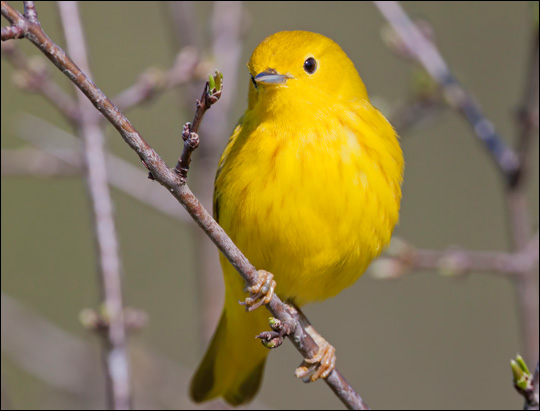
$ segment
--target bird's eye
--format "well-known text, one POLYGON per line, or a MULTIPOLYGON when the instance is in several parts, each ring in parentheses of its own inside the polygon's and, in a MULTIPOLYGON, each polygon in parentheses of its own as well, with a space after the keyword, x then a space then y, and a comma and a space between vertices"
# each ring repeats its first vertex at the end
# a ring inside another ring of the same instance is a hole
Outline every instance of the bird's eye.
POLYGON ((305 60, 303 67, 307 74, 313 74, 317 69, 317 64, 316 60, 312 57, 310 57, 305 60))

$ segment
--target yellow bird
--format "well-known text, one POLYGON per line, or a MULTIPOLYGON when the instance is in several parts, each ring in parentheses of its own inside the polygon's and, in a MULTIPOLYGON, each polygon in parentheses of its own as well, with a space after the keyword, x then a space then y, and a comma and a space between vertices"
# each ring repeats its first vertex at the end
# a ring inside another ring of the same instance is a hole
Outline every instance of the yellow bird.
MULTIPOLYGON (((395 131, 386 119, 370 102, 364 85, 354 65, 338 44, 323 35, 305 31, 283 31, 269 36, 254 51, 248 64, 251 77, 247 110, 237 124, 220 160, 215 182, 214 217, 255 267, 273 273, 277 284, 276 292, 284 300, 288 300, 299 306, 331 297, 353 284, 388 243, 398 218, 403 170, 403 157, 395 131)), ((261 309, 248 313, 237 303, 246 297, 244 282, 229 262, 221 255, 226 292, 224 309, 211 343, 191 383, 191 397, 198 402, 222 396, 232 406, 250 401, 259 389, 268 352, 254 337, 268 326, 268 311, 261 309)))

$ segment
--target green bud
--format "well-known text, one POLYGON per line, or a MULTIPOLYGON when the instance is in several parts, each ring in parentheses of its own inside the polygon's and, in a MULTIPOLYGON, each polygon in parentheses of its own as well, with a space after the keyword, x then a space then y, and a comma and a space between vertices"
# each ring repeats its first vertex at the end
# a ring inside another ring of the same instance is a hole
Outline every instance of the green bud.
POLYGON ((223 80, 223 74, 217 70, 216 69, 214 77, 215 79, 215 83, 216 91, 220 91, 222 90, 223 80))
POLYGON ((277 345, 277 343, 275 339, 268 341, 262 339, 261 342, 266 348, 271 349, 276 347, 277 345))
POLYGON ((513 374, 513 380, 514 384, 517 388, 525 391, 526 390, 531 388, 531 384, 532 376, 529 371, 528 368, 523 359, 520 355, 516 355, 516 360, 511 360, 511 366, 513 374))
POLYGON ((516 360, 521 369, 526 373, 526 374, 531 375, 531 374, 522 356, 518 354, 516 357, 516 360))

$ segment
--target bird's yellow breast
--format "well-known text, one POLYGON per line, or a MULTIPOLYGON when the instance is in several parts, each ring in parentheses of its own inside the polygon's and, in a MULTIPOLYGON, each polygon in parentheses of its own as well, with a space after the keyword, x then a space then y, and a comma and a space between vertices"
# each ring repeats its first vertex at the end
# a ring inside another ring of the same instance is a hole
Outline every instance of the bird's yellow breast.
POLYGON ((216 214, 221 225, 257 269, 264 269, 274 274, 278 285, 277 292, 283 298, 293 299, 299 305, 333 296, 354 282, 388 242, 398 218, 403 161, 401 151, 393 129, 379 112, 367 101, 346 106, 335 105, 322 112, 314 113, 307 108, 287 116, 266 115, 248 110, 241 123, 236 129, 222 158, 215 185, 216 214))

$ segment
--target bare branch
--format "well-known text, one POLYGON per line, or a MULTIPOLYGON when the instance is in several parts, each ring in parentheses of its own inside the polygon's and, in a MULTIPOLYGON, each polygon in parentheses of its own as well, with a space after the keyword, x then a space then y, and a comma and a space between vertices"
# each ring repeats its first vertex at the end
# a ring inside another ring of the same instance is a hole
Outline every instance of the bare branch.
POLYGON ((24 17, 30 22, 34 24, 39 24, 37 13, 36 9, 35 11, 35 6, 34 1, 23 1, 24 7, 24 17))
POLYGON ((435 270, 444 275, 455 276, 462 275, 473 272, 483 272, 499 274, 515 278, 526 274, 538 264, 539 254, 539 238, 537 232, 523 249, 514 253, 489 251, 473 251, 453 247, 446 250, 439 250, 419 249, 399 238, 393 239, 387 255, 374 262, 369 269, 373 276, 382 279, 392 279, 399 278, 411 272, 419 270, 435 270))
POLYGON ((446 63, 434 45, 426 39, 397 2, 393 1, 374 1, 375 5, 391 26, 400 37, 408 50, 426 70, 440 86, 449 104, 463 115, 470 124, 474 132, 484 145, 499 168, 504 174, 509 184, 514 184, 519 166, 519 159, 515 152, 507 146, 503 139, 498 135, 492 122, 484 116, 479 106, 470 95, 459 83, 450 71, 446 63))
POLYGON ((166 13, 170 16, 172 23, 171 29, 174 30, 174 36, 176 40, 180 40, 182 47, 194 47, 198 49, 202 48, 200 43, 201 40, 197 32, 195 23, 197 20, 193 1, 168 1, 166 5, 167 9, 166 13))
POLYGON ((182 136, 184 143, 184 148, 175 168, 175 172, 178 173, 184 182, 187 177, 192 154, 199 144, 199 138, 197 133, 203 117, 207 110, 218 101, 222 93, 222 84, 223 74, 216 72, 215 76, 210 80, 214 83, 217 82, 218 84, 210 86, 209 81, 206 82, 201 99, 196 101, 196 109, 192 124, 187 122, 183 129, 182 136))
MULTIPOLYGON (((194 223, 179 206, 178 202, 159 186, 148 182, 141 184, 141 181, 146 181, 147 173, 123 159, 108 152, 106 156, 107 176, 109 184, 142 203, 182 223, 194 223)), ((79 139, 46 121, 26 114, 18 129, 18 137, 37 147, 46 153, 74 168, 82 168, 83 159, 81 154, 76 158, 69 153, 81 153, 82 149, 79 139)))
POLYGON ((80 119, 80 114, 74 99, 63 91, 50 77, 45 62, 41 57, 29 59, 11 42, 2 44, 2 56, 9 60, 14 67, 18 69, 15 79, 15 82, 19 87, 28 92, 40 93, 68 120, 75 125, 80 119))
MULTIPOLYGON (((241 275, 249 286, 257 284, 258 272, 206 210, 177 173, 169 169, 160 157, 144 140, 131 124, 118 109, 66 54, 61 48, 57 45, 36 24, 26 24, 25 37, 42 51, 88 98, 92 103, 111 123, 119 132, 128 145, 135 151, 149 170, 155 180, 167 188, 197 222, 241 275)), ((305 358, 313 358, 318 349, 314 341, 290 314, 285 304, 275 294, 267 307, 273 315, 285 323, 294 325, 294 334, 289 338, 305 358)), ((365 409, 363 401, 335 368, 325 381, 339 396, 340 400, 350 409, 365 409)), ((6 2, 2 2, 2 14, 12 25, 18 25, 24 18, 10 6, 6 2)))
MULTIPOLYGON (((2 326, 1 341, 3 354, 25 372, 48 385, 78 398, 82 408, 94 409, 102 407, 101 362, 92 343, 66 331, 26 306, 20 301, 2 292, 1 299, 1 322, 2 326)), ((135 401, 136 409, 192 409, 194 405, 187 395, 181 395, 182 391, 187 391, 192 370, 179 365, 173 360, 145 345, 133 343, 130 348, 132 352, 134 386, 137 390, 135 401)), ((259 402, 252 404, 254 409, 268 409, 266 405, 259 402)), ((10 408, 4 408, 6 398, 2 390, 2 410, 10 408)), ((2 379, 2 389, 6 389, 4 379, 2 379)), ((41 404, 46 407, 46 403, 41 404)))
MULTIPOLYGON (((531 237, 530 213, 523 188, 534 127, 538 122, 538 28, 534 28, 533 44, 528 79, 521 111, 518 154, 508 147, 496 132, 492 123, 484 117, 478 105, 465 89, 464 90, 452 74, 434 44, 427 39, 410 19, 397 2, 374 1, 376 6, 387 20, 393 29, 400 37, 409 54, 417 60, 440 86, 449 104, 465 116, 483 143, 505 177, 507 190, 506 199, 510 229, 515 256, 525 248, 531 237)), ((468 252, 468 258, 463 259, 463 252, 458 259, 454 253, 451 263, 464 265, 478 263, 475 269, 487 267, 496 272, 507 272, 508 268, 515 267, 517 275, 512 276, 516 285, 522 332, 524 337, 526 358, 530 360, 537 357, 539 343, 538 296, 536 281, 537 270, 535 265, 513 265, 510 261, 518 262, 509 255, 472 255, 468 252)), ((444 256, 437 252, 433 254, 420 253, 416 264, 421 264, 427 259, 429 268, 439 264, 444 256)), ((404 266, 399 264, 388 267, 398 272, 404 266)))
MULTIPOLYGON (((526 247, 532 232, 529 205, 527 200, 525 184, 529 178, 528 174, 530 170, 529 164, 532 152, 531 145, 537 135, 533 130, 538 127, 538 60, 539 56, 538 47, 538 25, 532 31, 531 54, 521 107, 517 130, 518 150, 520 161, 520 167, 514 183, 507 188, 506 195, 506 202, 508 218, 508 226, 513 247, 516 251, 526 247)), ((530 362, 538 358, 539 336, 539 301, 537 284, 538 268, 533 266, 516 279, 516 287, 520 324, 524 338, 526 360, 530 362)))
POLYGON ((433 96, 419 96, 406 102, 392 112, 390 117, 390 121, 399 136, 403 138, 406 133, 415 128, 424 125, 431 124, 446 111, 447 106, 439 95, 433 96))
POLYGON ((523 408, 525 410, 539 410, 539 400, 538 379, 539 367, 538 362, 533 374, 530 372, 526 362, 521 355, 518 354, 515 359, 510 360, 513 377, 513 385, 516 390, 525 400, 523 408))
POLYGON ((22 28, 15 26, 10 26, 6 27, 2 27, 1 30, 1 40, 4 41, 12 39, 24 38, 24 31, 22 28))
POLYGON ((196 50, 191 47, 186 47, 179 52, 172 67, 164 73, 156 69, 149 69, 139 76, 138 81, 113 99, 118 108, 123 111, 130 109, 142 103, 150 101, 164 91, 187 83, 197 79, 203 79, 201 67, 206 63, 201 62, 200 58, 196 50))
POLYGON ((517 178, 516 185, 523 184, 524 177, 528 174, 529 161, 531 156, 531 145, 538 133, 539 103, 539 38, 538 27, 533 31, 533 35, 530 60, 526 83, 524 89, 522 106, 520 107, 517 118, 518 128, 518 153, 520 160, 520 169, 517 178))
MULTIPOLYGON (((124 307, 122 294, 121 265, 118 249, 118 242, 113 214, 113 207, 107 180, 107 171, 105 161, 104 135, 100 129, 93 109, 83 94, 77 92, 82 121, 77 125, 77 130, 84 143, 84 153, 86 168, 86 182, 93 213, 93 226, 97 249, 102 300, 107 326, 104 334, 104 361, 106 365, 108 395, 110 409, 131 409, 132 396, 131 391, 131 377, 126 338, 126 326, 124 316, 124 307)), ((87 73, 89 73, 89 66, 85 40, 77 2, 59 2, 60 15, 68 49, 87 73)))
POLYGON ((538 410, 540 402, 539 389, 540 385, 539 378, 539 370, 540 364, 537 360, 537 365, 534 372, 532 381, 533 387, 532 392, 531 399, 525 403, 524 408, 526 410, 538 410))
POLYGON ((67 162, 61 161, 49 154, 35 148, 29 147, 30 148, 12 149, 1 149, 1 175, 4 177, 21 176, 48 177, 65 177, 80 176, 82 169, 82 165, 80 153, 72 150, 62 150, 62 156, 71 158, 78 166, 67 162))
MULTIPOLYGON (((239 72, 242 47, 242 37, 245 32, 245 23, 246 11, 241 1, 215 1, 213 5, 210 21, 211 29, 211 49, 207 51, 212 55, 213 66, 209 70, 217 66, 227 79, 227 92, 221 96, 220 103, 216 105, 207 113, 199 131, 200 135, 204 136, 204 144, 199 146, 197 156, 197 172, 190 177, 191 184, 194 188, 201 203, 209 210, 212 206, 213 184, 216 164, 223 148, 223 144, 231 129, 232 110, 237 90, 237 80, 239 72)), ((197 284, 201 301, 200 320, 200 330, 201 340, 206 343, 211 337, 222 310, 224 291, 221 281, 216 279, 221 276, 221 268, 218 255, 213 250, 214 246, 200 230, 194 230, 194 245, 197 255, 197 284)), ((193 99, 198 97, 199 89, 183 94, 184 107, 191 107, 193 99)), ((189 38, 188 27, 182 27, 183 37, 178 39, 179 44, 184 44, 189 38)), ((195 31, 196 36, 195 41, 204 36, 195 31)), ((181 6, 183 12, 190 11, 189 7, 181 6)), ((177 15, 177 19, 182 19, 187 17, 177 15)))

